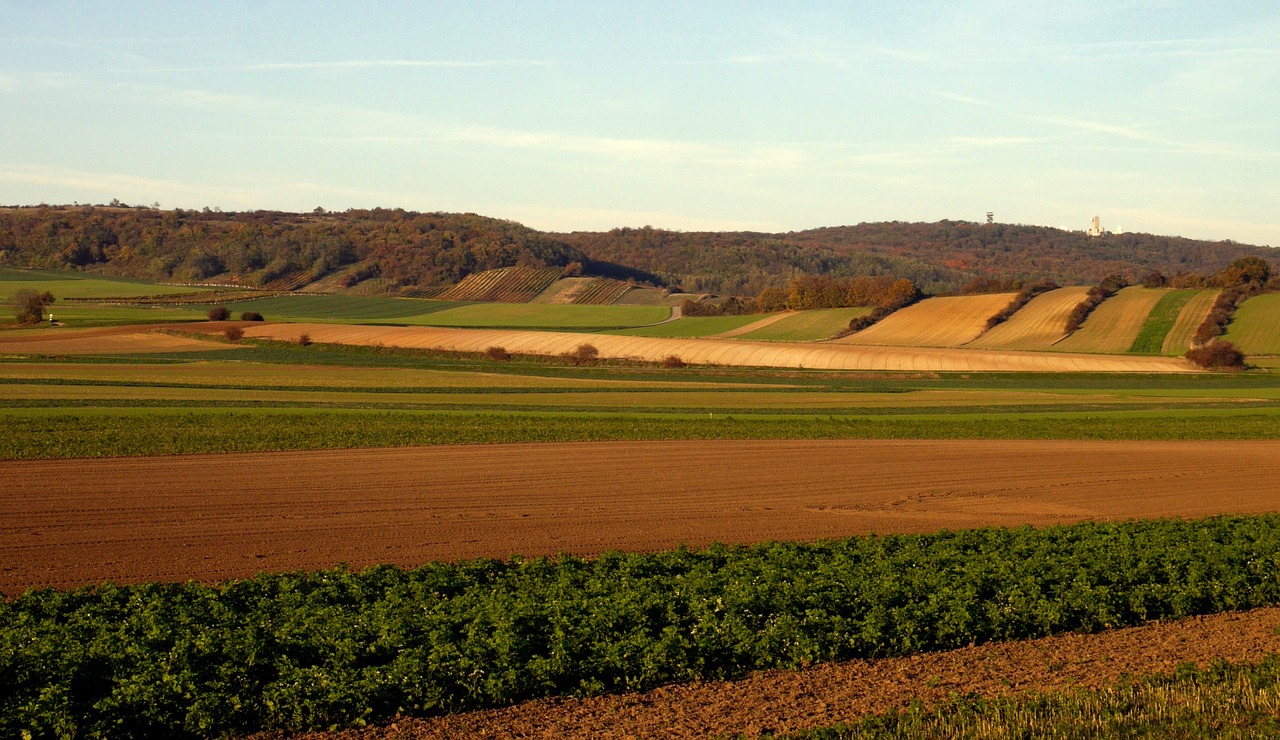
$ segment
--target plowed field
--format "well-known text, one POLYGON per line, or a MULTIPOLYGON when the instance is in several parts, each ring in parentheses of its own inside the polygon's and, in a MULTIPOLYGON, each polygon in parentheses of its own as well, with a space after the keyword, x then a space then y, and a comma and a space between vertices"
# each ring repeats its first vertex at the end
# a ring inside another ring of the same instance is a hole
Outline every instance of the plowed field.
POLYGON ((976 339, 983 331, 989 318, 1008 305, 1016 295, 1012 293, 930 298, 897 311, 869 328, 838 341, 849 344, 937 347, 958 347, 976 339))
MULTIPOLYGON (((1171 674, 1180 664, 1193 663, 1205 668, 1216 660, 1252 664, 1268 653, 1280 652, 1280 609, 1270 608, 1084 635, 1074 634, 1028 641, 992 644, 939 653, 822 665, 803 670, 761 672, 733 682, 703 682, 669 686, 643 693, 578 699, 554 699, 529 702, 502 709, 417 720, 403 720, 390 726, 335 733, 301 735, 307 738, 590 738, 594 739, 652 737, 674 738, 755 737, 767 732, 789 733, 847 723, 919 700, 929 705, 970 693, 991 697, 1027 692, 1047 692, 1102 687, 1125 676, 1171 674)), ((1081 729, 1081 737, 1093 736, 1081 729)))
POLYGON ((1076 286, 1049 291, 1034 298, 1019 310, 1007 321, 995 327, 970 343, 968 347, 1025 350, 1047 349, 1063 337, 1067 316, 1086 296, 1089 288, 1076 286))
POLYGON ((1185 360, 1164 357, 1076 355, 1059 353, 933 348, 854 346, 835 342, 813 343, 754 342, 742 340, 656 338, 582 333, 411 327, 346 326, 315 324, 268 324, 248 327, 245 336, 291 341, 306 332, 316 342, 478 352, 497 345, 515 353, 554 355, 573 351, 579 344, 590 343, 598 349, 600 357, 659 361, 673 354, 692 364, 851 370, 938 372, 1019 371, 1084 372, 1192 372, 1195 368, 1185 360))
POLYGON ((562 443, 0 462, 0 590, 10 594, 32 586, 70 587, 107 580, 126 582, 216 580, 248 576, 263 570, 312 569, 345 562, 357 567, 380 563, 409 564, 468 557, 665 549, 679 545, 840 537, 869 532, 922 532, 987 525, 1048 524, 1081 520, 1269 512, 1279 506, 1268 482, 1280 479, 1280 441, 1170 442, 826 440, 562 443))
MULTIPOLYGON (((13 335, 0 335, 0 354, 47 355, 119 354, 124 354, 235 349, 234 345, 175 336, 149 330, 145 327, 132 326, 89 329, 65 329, 52 328, 13 335)), ((238 323, 218 326, 202 325, 202 329, 221 335, 223 326, 242 325, 238 323)))

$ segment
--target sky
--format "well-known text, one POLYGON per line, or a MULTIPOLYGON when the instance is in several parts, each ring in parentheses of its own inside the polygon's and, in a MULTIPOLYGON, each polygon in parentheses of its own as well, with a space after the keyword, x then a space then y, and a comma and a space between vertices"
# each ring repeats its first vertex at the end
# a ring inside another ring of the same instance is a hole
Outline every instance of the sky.
POLYGON ((79 2, 0 0, 0 205, 122 202, 223 210, 388 208, 478 213, 556 232, 650 225, 668 229, 784 231, 876 221, 985 220, 1084 229, 1096 215, 1108 229, 1280 245, 1280 2, 1114 0, 975 2, 509 2, 79 2))

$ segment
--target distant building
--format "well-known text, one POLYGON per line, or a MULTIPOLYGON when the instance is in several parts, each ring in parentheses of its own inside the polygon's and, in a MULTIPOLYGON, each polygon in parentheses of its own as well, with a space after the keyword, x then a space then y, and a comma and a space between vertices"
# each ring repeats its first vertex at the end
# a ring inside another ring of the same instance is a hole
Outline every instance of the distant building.
POLYGON ((1087 234, 1094 237, 1105 235, 1109 233, 1101 226, 1100 217, 1094 216, 1091 223, 1091 227, 1087 230, 1087 234))

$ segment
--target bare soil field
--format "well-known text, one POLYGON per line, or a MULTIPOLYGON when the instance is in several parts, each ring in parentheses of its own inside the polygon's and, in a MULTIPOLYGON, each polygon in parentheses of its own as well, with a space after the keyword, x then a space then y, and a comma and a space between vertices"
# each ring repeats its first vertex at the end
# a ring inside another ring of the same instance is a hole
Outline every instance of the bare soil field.
MULTIPOLYGON (((188 328, 193 324, 161 327, 133 326, 109 327, 89 329, 68 329, 50 328, 37 332, 24 332, 14 335, 0 334, 0 354, 80 355, 84 354, 201 351, 221 349, 234 349, 234 345, 162 333, 153 329, 160 328, 188 328)), ((244 326, 239 321, 213 327, 209 324, 201 324, 202 330, 211 333, 220 333, 228 325, 244 326)))
POLYGON ((391 725, 343 732, 296 735, 305 738, 639 738, 757 737, 766 732, 789 733, 849 722, 918 700, 931 705, 968 693, 991 697, 1020 693, 1099 688, 1128 676, 1171 674, 1179 664, 1192 663, 1205 668, 1216 659, 1252 664, 1268 653, 1280 652, 1280 609, 1269 608, 1083 635, 1075 634, 1029 641, 999 643, 907 657, 820 665, 805 670, 760 672, 734 682, 703 682, 663 687, 646 693, 576 699, 561 698, 533 701, 502 709, 424 719, 403 719, 391 725))
POLYGON ((935 372, 1194 372, 1196 367, 1178 357, 1120 356, 943 348, 858 346, 834 342, 808 343, 762 342, 702 338, 686 339, 561 332, 448 328, 266 323, 247 327, 246 337, 292 341, 305 333, 315 342, 475 352, 497 345, 516 353, 555 355, 573 351, 579 344, 588 343, 596 347, 601 358, 634 359, 657 362, 673 354, 692 364, 844 370, 935 372))
POLYGON ((1192 442, 786 440, 770 441, 588 442, 0 462, 0 590, 11 596, 31 586, 71 587, 101 582, 210 581, 252 576, 258 572, 321 568, 343 562, 358 568, 382 562, 410 566, 433 560, 567 553, 590 555, 609 550, 660 550, 685 545, 833 538, 865 533, 920 532, 983 526, 1276 511, 1278 503, 1268 482, 1280 478, 1280 441, 1192 442))

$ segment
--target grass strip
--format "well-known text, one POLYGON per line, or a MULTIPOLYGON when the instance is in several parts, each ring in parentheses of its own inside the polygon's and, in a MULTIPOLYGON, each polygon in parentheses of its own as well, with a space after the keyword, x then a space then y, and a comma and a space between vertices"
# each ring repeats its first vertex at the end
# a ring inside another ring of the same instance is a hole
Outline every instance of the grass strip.
POLYGON ((966 695, 931 707, 919 703, 858 722, 788 735, 791 740, 829 740, 947 738, 1089 738, 1112 737, 1135 738, 1255 738, 1280 736, 1280 656, 1270 655, 1254 666, 1221 662, 1203 669, 1190 665, 1180 666, 1174 673, 1120 681, 1106 688, 993 698, 966 695))
POLYGON ((158 584, 32 591, 0 605, 0 733, 5 736, 182 737, 358 726, 400 714, 427 715, 496 706, 537 697, 641 690, 676 681, 733 678, 751 670, 800 667, 814 662, 904 655, 994 641, 1034 638, 1071 631, 1091 631, 1280 603, 1280 515, 946 532, 930 535, 867 536, 813 544, 779 543, 658 553, 434 563, 410 571, 384 565, 357 573, 341 568, 308 573, 270 574, 216 585, 158 584))
POLYGON ((644 415, 572 415, 559 412, 508 414, 310 409, 221 411, 174 408, 137 408, 65 412, 50 410, 10 410, 2 416, 6 434, 0 436, 0 459, 51 459, 143 455, 276 451, 487 443, 731 439, 1084 439, 1107 440, 1215 440, 1280 438, 1278 415, 1209 409, 1181 412, 1118 412, 1110 416, 1061 414, 1018 418, 1001 415, 890 417, 702 417, 682 414, 644 415))
POLYGON ((1128 353, 1145 354, 1160 354, 1167 336, 1175 324, 1183 308, 1198 292, 1197 290, 1175 290, 1165 294, 1153 308, 1138 335, 1129 349, 1128 353))

